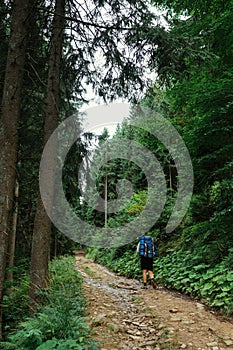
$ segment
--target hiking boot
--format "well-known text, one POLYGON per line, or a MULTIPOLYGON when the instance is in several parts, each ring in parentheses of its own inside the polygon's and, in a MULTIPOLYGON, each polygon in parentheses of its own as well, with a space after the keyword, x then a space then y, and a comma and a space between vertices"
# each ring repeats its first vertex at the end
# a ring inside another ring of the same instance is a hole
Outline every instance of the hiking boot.
POLYGON ((147 289, 147 283, 143 283, 142 287, 140 288, 144 289, 147 289))
POLYGON ((158 288, 157 287, 156 282, 154 278, 153 278, 151 279, 150 280, 150 284, 153 288, 154 289, 158 288))

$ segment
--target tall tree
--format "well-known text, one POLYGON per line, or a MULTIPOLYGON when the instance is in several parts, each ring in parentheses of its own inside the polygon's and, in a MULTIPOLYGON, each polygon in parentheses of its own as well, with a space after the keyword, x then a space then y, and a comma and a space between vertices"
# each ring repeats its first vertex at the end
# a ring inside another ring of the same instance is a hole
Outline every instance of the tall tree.
POLYGON ((175 38, 190 38, 190 42, 196 37, 201 45, 204 56, 209 57, 209 60, 195 60, 193 55, 189 56, 183 55, 184 69, 178 74, 173 71, 171 88, 165 92, 164 103, 167 112, 181 132, 189 149, 193 163, 195 178, 194 194, 189 213, 189 219, 184 223, 189 227, 180 234, 184 236, 184 249, 192 247, 191 254, 196 257, 195 263, 204 262, 215 265, 229 253, 233 243, 232 228, 232 200, 233 196, 232 173, 233 129, 232 125, 233 107, 232 82, 233 74, 233 32, 231 24, 233 19, 232 2, 217 1, 201 2, 183 1, 175 2, 168 0, 154 0, 153 2, 174 10, 176 20, 171 20, 171 26, 170 31, 175 38), (180 18, 180 13, 186 14, 186 17, 180 18))
MULTIPOLYGON (((60 110, 60 87, 61 63, 64 34, 65 8, 65 0, 56 0, 54 17, 52 25, 52 31, 49 64, 47 91, 45 106, 46 106, 45 113, 44 138, 44 143, 46 143, 58 124, 58 118, 60 110)), ((48 265, 50 258, 51 222, 45 210, 40 196, 38 199, 37 208, 34 224, 31 257, 31 270, 30 293, 31 305, 32 309, 37 297, 36 293, 39 289, 45 287, 48 282, 48 265)))
MULTIPOLYGON (((61 67, 62 39, 61 33, 64 29, 64 20, 67 20, 69 30, 66 31, 65 53, 69 60, 70 64, 76 68, 75 80, 72 89, 76 89, 76 94, 80 100, 87 84, 92 84, 98 95, 111 99, 118 95, 129 95, 133 92, 131 80, 135 89, 141 90, 145 81, 142 72, 149 63, 145 61, 145 51, 148 43, 138 38, 138 31, 144 31, 149 28, 156 30, 155 17, 148 9, 148 4, 143 1, 133 1, 125 0, 121 4, 117 1, 93 1, 87 4, 74 0, 64 2, 61 10, 61 1, 57 1, 54 15, 53 30, 51 42, 46 110, 46 120, 49 118, 45 125, 45 143, 56 126, 56 120, 59 113, 59 92, 63 93, 63 86, 58 83, 62 72, 62 83, 65 79, 64 67, 61 67), (66 3, 66 14, 63 10, 66 3)), ((31 275, 31 299, 35 299, 35 291, 46 285, 49 250, 50 222, 44 211, 40 198, 35 221, 32 248, 31 275)), ((50 15, 52 9, 48 9, 50 15)), ((62 95, 64 99, 68 96, 62 95)))
MULTIPOLYGON (((6 255, 8 243, 8 239, 10 232, 10 226, 12 222, 11 218, 13 202, 15 181, 15 174, 17 157, 18 137, 18 120, 20 109, 20 104, 22 85, 27 43, 30 16, 33 6, 33 2, 29 0, 23 2, 19 0, 14 1, 11 25, 11 33, 9 43, 7 62, 5 74, 4 86, 2 100, 0 126, 0 176, 1 180, 0 185, 0 239, 1 243, 0 250, 0 306, 3 294, 6 262, 6 255)), ((0 339, 2 336, 2 312, 0 307, 0 339)))
POLYGON ((38 185, 38 178, 40 158, 43 147, 45 98, 47 86, 48 67, 49 47, 50 43, 48 39, 51 24, 50 19, 44 14, 45 0, 38 0, 38 6, 34 8, 33 24, 30 29, 22 94, 22 111, 19 122, 19 144, 17 170, 17 174, 20 188, 16 243, 15 260, 16 265, 24 263, 28 265, 30 258, 33 228, 39 190, 38 185))

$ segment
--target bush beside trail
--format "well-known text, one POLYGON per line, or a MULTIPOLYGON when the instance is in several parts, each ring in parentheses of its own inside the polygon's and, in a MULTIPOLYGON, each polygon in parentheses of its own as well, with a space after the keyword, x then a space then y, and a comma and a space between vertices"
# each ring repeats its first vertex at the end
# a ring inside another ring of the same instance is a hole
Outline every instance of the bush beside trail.
MULTIPOLYGON (((97 343, 90 338, 90 330, 87 324, 86 302, 82 288, 82 277, 74 268, 74 257, 63 257, 58 259, 53 260, 50 265, 50 285, 44 290, 40 292, 40 296, 43 301, 43 305, 39 306, 34 318, 28 317, 21 322, 14 331, 9 331, 5 342, 0 342, 0 349, 5 350, 48 350, 52 349, 63 350, 67 350, 71 349, 78 350, 99 350, 97 343)), ((5 297, 4 302, 5 309, 9 309, 14 301, 14 295, 19 295, 20 291, 16 289, 10 297, 5 297)), ((11 312, 11 317, 15 316, 11 312)))

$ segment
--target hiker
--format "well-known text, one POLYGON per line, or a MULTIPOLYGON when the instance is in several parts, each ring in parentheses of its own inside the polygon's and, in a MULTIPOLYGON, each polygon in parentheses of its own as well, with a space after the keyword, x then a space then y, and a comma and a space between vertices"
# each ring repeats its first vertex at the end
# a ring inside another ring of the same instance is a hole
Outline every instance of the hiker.
POLYGON ((155 245, 154 240, 151 236, 147 236, 144 234, 139 237, 139 242, 137 246, 137 254, 139 255, 140 259, 142 274, 143 284, 143 288, 147 288, 147 272, 149 276, 148 282, 153 286, 154 290, 156 287, 156 283, 154 278, 153 267, 153 259, 155 255, 156 250, 155 249, 155 245))

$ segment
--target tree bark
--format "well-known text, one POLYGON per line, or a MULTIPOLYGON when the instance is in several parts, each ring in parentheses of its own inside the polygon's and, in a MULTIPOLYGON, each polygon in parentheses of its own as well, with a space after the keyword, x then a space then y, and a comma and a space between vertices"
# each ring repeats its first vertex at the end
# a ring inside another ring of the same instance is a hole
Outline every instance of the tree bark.
MULTIPOLYGON (((14 260, 15 250, 16 234, 17 228, 18 208, 19 187, 19 183, 17 179, 16 178, 15 188, 14 203, 14 207, 12 219, 12 228, 10 231, 8 246, 7 261, 7 269, 9 269, 6 275, 6 281, 12 283, 13 281, 13 272, 14 260)), ((11 292, 11 288, 8 288, 6 292, 9 295, 11 292)))
MULTIPOLYGON (((58 125, 59 106, 60 96, 60 81, 61 63, 63 43, 64 24, 65 4, 65 0, 56 0, 55 11, 52 27, 51 46, 50 53, 46 103, 45 119, 44 132, 44 143, 46 143, 51 135, 58 125)), ((51 223, 49 218, 46 213, 40 196, 39 195, 34 225, 31 256, 31 269, 30 273, 31 277, 30 288, 30 301, 31 313, 34 313, 36 305, 39 300, 37 291, 47 286, 48 282, 48 266, 50 258, 51 223)))
POLYGON ((12 221, 11 217, 12 211, 14 191, 17 156, 18 140, 18 135, 17 131, 18 125, 18 118, 20 110, 20 105, 23 76, 23 72, 25 61, 29 24, 29 17, 32 6, 31 0, 15 0, 13 8, 11 23, 11 33, 9 43, 6 69, 5 74, 0 121, 0 209, 0 296, 0 340, 2 337, 2 311, 1 307, 3 294, 5 274, 6 260, 9 232, 12 221))

